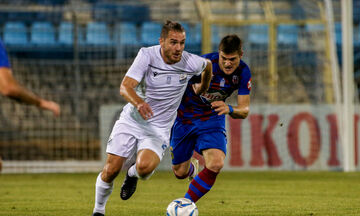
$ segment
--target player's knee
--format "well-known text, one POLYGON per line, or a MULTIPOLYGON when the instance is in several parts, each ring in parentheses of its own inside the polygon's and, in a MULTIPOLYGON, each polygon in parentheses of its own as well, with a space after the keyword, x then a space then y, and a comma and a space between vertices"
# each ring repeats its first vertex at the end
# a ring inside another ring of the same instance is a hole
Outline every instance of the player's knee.
POLYGON ((138 173, 141 178, 145 178, 154 171, 155 168, 154 165, 150 162, 143 161, 139 163, 138 162, 136 168, 138 173))
POLYGON ((215 172, 221 172, 219 171, 223 168, 224 164, 224 161, 220 159, 216 160, 211 161, 208 165, 205 166, 209 169, 215 172))

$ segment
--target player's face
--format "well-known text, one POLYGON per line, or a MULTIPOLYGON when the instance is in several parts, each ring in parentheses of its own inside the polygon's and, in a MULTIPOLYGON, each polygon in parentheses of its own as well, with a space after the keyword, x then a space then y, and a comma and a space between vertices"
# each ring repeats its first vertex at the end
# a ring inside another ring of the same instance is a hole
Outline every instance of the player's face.
POLYGON ((222 51, 219 51, 219 64, 220 68, 225 74, 229 75, 233 73, 236 69, 238 66, 240 62, 241 56, 238 52, 230 53, 231 54, 226 54, 222 51))
POLYGON ((161 52, 161 54, 164 60, 167 64, 173 64, 178 62, 181 60, 183 49, 184 51, 186 37, 185 32, 171 31, 169 31, 167 37, 165 38, 160 38, 161 52))

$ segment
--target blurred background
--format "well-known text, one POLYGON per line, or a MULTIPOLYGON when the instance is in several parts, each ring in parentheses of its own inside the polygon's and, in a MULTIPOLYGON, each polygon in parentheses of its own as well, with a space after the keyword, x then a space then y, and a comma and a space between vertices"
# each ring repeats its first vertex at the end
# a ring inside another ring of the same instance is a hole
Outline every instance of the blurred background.
MULTIPOLYGON (((251 114, 247 120, 239 121, 228 120, 228 156, 226 169, 233 169, 340 170, 344 169, 344 150, 339 141, 341 133, 336 120, 338 114, 343 113, 335 106, 343 101, 336 96, 342 94, 342 35, 341 1, 300 0, 138 0, 0 0, 0 36, 7 49, 15 78, 22 84, 40 96, 60 103, 62 110, 61 118, 54 118, 51 114, 32 107, 16 103, 5 97, 0 96, 0 155, 4 161, 4 172, 57 172, 98 171, 103 163, 104 148, 112 126, 125 102, 118 93, 121 81, 140 48, 157 44, 163 22, 168 19, 180 22, 185 28, 187 37, 185 50, 199 55, 216 51, 221 38, 227 34, 237 34, 243 39, 244 59, 252 71, 251 114)), ((353 40, 351 44, 353 54, 354 118, 354 145, 350 146, 354 170, 359 170, 358 160, 359 110, 358 104, 360 93, 360 0, 352 0, 352 18, 353 40)), ((168 163, 164 168, 170 168, 168 163)))

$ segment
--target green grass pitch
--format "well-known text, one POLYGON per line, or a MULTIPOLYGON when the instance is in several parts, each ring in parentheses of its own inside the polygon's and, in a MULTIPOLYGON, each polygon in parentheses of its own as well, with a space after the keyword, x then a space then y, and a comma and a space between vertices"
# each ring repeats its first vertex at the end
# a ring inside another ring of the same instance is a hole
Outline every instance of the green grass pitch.
MULTIPOLYGON (((196 203, 199 210, 199 215, 208 216, 217 216, 224 215, 228 216, 255 215, 287 216, 291 215, 312 216, 322 215, 326 216, 333 215, 345 216, 352 215, 360 215, 360 173, 324 172, 277 172, 224 172, 219 175, 214 187, 207 195, 196 203)), ((0 174, 0 216, 63 216, 67 215, 82 216, 90 216, 94 205, 94 186, 97 173, 87 174, 0 174)), ((169 172, 156 172, 148 181, 139 181, 137 190, 133 197, 126 201, 120 200, 119 192, 124 176, 123 172, 115 181, 115 187, 107 205, 106 216, 117 216, 121 215, 132 216, 139 216, 144 215, 148 216, 165 215, 166 208, 170 201, 176 198, 182 197, 187 190, 188 180, 178 180, 169 172)))

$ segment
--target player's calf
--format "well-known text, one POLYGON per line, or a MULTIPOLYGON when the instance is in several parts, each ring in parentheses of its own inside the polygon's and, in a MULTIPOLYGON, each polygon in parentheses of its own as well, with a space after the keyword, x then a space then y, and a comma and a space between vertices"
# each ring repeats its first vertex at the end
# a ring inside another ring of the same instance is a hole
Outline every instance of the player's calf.
POLYGON ((181 164, 173 166, 173 172, 176 178, 181 179, 189 178, 189 180, 191 180, 197 175, 198 171, 199 163, 197 159, 193 158, 191 158, 190 161, 185 162, 181 164))

